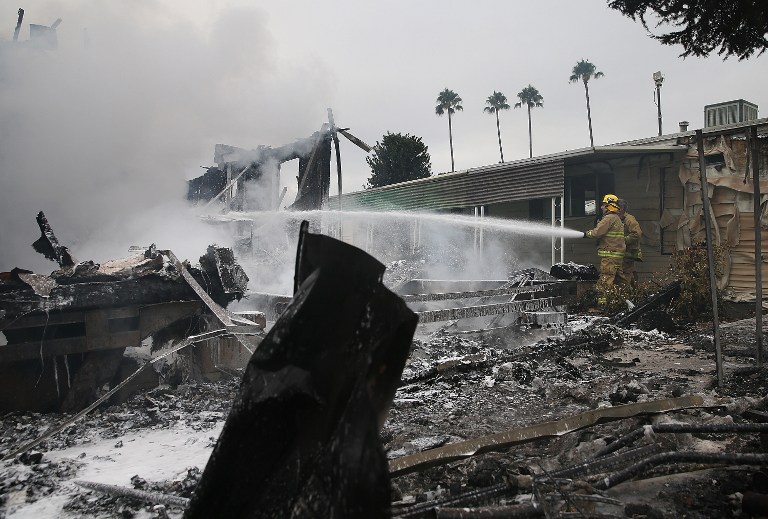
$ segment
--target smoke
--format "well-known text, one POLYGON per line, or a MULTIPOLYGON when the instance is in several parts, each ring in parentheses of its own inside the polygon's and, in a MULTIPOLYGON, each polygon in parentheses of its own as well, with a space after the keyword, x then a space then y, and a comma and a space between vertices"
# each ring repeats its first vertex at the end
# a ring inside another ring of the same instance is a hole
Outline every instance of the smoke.
POLYGON ((241 254, 239 260, 250 277, 249 290, 255 292, 290 295, 292 291, 297 239, 300 220, 310 221, 310 231, 340 238, 366 251, 391 268, 385 275, 385 282, 393 286, 405 280, 401 276, 460 280, 487 279, 504 280, 513 271, 536 267, 548 272, 551 266, 551 236, 582 236, 580 231, 552 229, 550 225, 521 221, 486 218, 482 220, 462 215, 397 212, 320 211, 284 212, 256 212, 242 215, 245 220, 231 223, 233 235, 252 235, 252 254, 241 254))
POLYGON ((27 10, 18 44, 0 40, 0 272, 17 266, 38 271, 54 267, 29 246, 39 235, 34 216, 44 210, 61 243, 70 247, 77 259, 101 261, 126 255, 129 246, 155 244, 195 260, 212 241, 227 246, 228 236, 203 223, 185 206, 186 180, 200 175, 212 161, 214 144, 220 142, 252 149, 260 144, 278 145, 314 131, 325 114, 329 91, 322 64, 293 63, 278 59, 280 49, 268 28, 268 16, 261 9, 241 7, 217 13, 210 1, 209 19, 196 21, 157 2, 107 2, 85 1, 53 3, 27 10), (59 45, 57 50, 36 49, 27 43, 30 23, 49 25, 60 16, 63 21, 57 30, 59 45), (313 96, 306 95, 305 81, 314 85, 313 96))

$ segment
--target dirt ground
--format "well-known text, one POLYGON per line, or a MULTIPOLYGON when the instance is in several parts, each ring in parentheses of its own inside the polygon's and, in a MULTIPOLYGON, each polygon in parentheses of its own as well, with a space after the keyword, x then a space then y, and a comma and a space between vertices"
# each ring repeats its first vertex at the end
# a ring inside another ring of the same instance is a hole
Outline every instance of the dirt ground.
MULTIPOLYGON (((418 517, 418 507, 517 481, 534 481, 533 486, 458 502, 463 506, 523 506, 531 503, 548 483, 547 473, 582 463, 619 438, 646 425, 659 423, 740 424, 760 419, 746 411, 767 411, 768 371, 756 368, 754 317, 723 323, 720 330, 725 374, 722 386, 717 384, 712 323, 684 326, 672 333, 615 328, 599 317, 570 315, 567 335, 535 340, 526 333, 468 338, 439 331, 416 339, 381 438, 388 457, 392 459, 460 441, 569 417, 593 409, 691 395, 702 396, 704 406, 599 424, 553 438, 537 440, 391 478, 393 515, 418 517)), ((0 464, 0 518, 51 517, 118 518, 181 517, 182 508, 147 503, 128 497, 118 497, 77 486, 75 480, 88 480, 185 497, 191 496, 240 382, 234 376, 217 383, 168 384, 133 397, 124 405, 99 408, 27 453, 0 464)), ((602 472, 573 478, 561 495, 586 493, 604 504, 603 517, 751 517, 741 510, 744 493, 761 489, 766 476, 759 466, 744 464, 669 463, 641 470, 634 478, 603 491, 594 489, 595 482, 635 462, 625 461, 602 472)), ((760 433, 700 433, 662 434, 645 433, 634 446, 657 445, 660 452, 764 453, 766 443, 760 433)), ((66 418, 59 415, 12 413, 0 418, 0 455, 6 455, 66 418)), ((581 512, 545 512, 553 517, 597 517, 581 512)))

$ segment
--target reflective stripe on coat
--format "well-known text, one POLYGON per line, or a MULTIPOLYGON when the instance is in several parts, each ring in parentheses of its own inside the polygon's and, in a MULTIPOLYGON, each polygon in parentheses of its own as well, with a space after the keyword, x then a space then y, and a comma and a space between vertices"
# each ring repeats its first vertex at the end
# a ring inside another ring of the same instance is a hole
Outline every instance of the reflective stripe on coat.
POLYGON ((617 258, 623 258, 626 250, 626 246, 624 232, 624 225, 620 217, 615 213, 608 213, 603 216, 594 229, 589 230, 585 233, 586 237, 598 239, 598 256, 602 257, 617 258))

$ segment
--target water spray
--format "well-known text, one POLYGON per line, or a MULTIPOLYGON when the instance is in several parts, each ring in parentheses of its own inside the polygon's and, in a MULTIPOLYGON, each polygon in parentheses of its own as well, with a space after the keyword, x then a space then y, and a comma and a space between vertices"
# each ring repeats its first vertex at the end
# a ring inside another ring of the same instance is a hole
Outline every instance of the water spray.
MULTIPOLYGON (((375 221, 389 220, 410 221, 417 220, 459 225, 464 227, 481 228, 525 235, 549 237, 580 238, 584 235, 582 231, 559 227, 554 227, 548 224, 519 220, 514 220, 488 217, 480 218, 465 215, 396 211, 385 212, 373 211, 335 211, 313 210, 300 212, 274 211, 263 211, 247 213, 238 213, 237 219, 250 219, 255 221, 273 218, 288 219, 312 219, 327 218, 334 215, 375 221)), ((222 221, 228 217, 221 217, 222 221)))

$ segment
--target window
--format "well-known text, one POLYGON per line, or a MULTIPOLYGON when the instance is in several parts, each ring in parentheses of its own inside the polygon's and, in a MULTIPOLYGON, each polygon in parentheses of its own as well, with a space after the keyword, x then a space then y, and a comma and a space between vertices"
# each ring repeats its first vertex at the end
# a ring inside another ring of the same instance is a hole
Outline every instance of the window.
POLYGON ((614 192, 614 179, 611 173, 604 174, 590 174, 571 177, 566 177, 565 182, 565 192, 566 216, 570 217, 591 216, 598 214, 601 198, 606 194, 614 192))
MULTIPOLYGON (((566 177, 564 191, 565 217, 575 217, 596 216, 600 211, 601 199, 605 194, 614 193, 614 177, 612 173, 593 173, 566 177)), ((551 218, 551 199, 532 199, 528 201, 529 218, 537 220, 542 219, 547 220, 551 218)))

